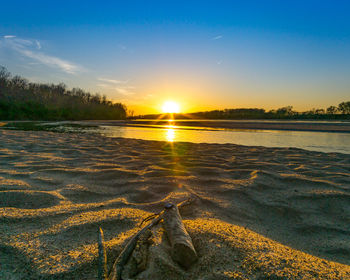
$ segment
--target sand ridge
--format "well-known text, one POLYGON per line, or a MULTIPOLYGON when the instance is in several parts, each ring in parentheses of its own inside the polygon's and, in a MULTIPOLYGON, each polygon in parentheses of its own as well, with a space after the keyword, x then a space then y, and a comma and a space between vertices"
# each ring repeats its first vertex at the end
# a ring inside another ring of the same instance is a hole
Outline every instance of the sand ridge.
POLYGON ((154 229, 154 243, 150 248, 150 260, 147 270, 138 275, 139 279, 350 279, 350 202, 350 156, 342 154, 314 152, 291 148, 272 148, 214 144, 172 143, 119 138, 113 139, 95 135, 40 132, 5 131, 0 130, 0 258, 1 262, 0 279, 95 279, 97 274, 97 230, 100 225, 105 233, 109 261, 117 256, 128 237, 138 230, 139 222, 152 213, 161 210, 165 201, 180 202, 192 193, 200 198, 196 204, 182 212, 185 224, 199 253, 199 261, 189 271, 185 271, 172 261, 167 252, 169 246, 161 226, 154 229))

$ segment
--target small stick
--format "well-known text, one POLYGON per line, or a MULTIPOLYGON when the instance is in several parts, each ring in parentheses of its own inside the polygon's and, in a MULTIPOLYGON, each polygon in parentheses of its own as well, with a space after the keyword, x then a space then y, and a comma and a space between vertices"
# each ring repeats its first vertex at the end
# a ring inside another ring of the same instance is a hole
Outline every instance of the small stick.
POLYGON ((104 244, 104 236, 103 232, 101 228, 99 228, 98 239, 98 280, 106 280, 107 278, 107 259, 106 252, 104 244))
POLYGON ((167 233, 172 249, 171 255, 174 261, 175 261, 185 268, 189 268, 197 259, 197 254, 193 245, 192 240, 185 228, 177 206, 171 203, 165 204, 165 211, 163 217, 163 221, 164 227, 167 233))

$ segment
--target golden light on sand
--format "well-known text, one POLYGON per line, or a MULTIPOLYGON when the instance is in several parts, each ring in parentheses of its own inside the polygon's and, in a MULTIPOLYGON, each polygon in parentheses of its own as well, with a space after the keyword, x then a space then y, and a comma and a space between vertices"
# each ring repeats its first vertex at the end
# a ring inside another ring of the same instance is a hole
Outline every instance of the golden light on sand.
POLYGON ((178 103, 173 101, 167 101, 163 103, 162 109, 163 113, 179 113, 180 111, 180 107, 178 103))

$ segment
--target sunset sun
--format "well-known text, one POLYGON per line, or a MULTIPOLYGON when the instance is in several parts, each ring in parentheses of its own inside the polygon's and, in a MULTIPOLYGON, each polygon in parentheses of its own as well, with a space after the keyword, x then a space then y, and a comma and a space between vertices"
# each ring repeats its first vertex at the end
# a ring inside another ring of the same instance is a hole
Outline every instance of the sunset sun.
POLYGON ((163 103, 162 109, 163 113, 178 113, 180 112, 180 108, 179 104, 173 101, 167 101, 163 103))

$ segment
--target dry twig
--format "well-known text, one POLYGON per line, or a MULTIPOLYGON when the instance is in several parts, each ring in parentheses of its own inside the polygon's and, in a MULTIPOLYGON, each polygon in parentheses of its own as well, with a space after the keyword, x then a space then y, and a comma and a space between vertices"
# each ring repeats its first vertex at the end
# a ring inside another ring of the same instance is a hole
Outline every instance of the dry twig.
POLYGON ((98 239, 98 280, 106 280, 107 278, 107 261, 106 252, 104 244, 104 239, 103 232, 101 228, 99 228, 98 239))

